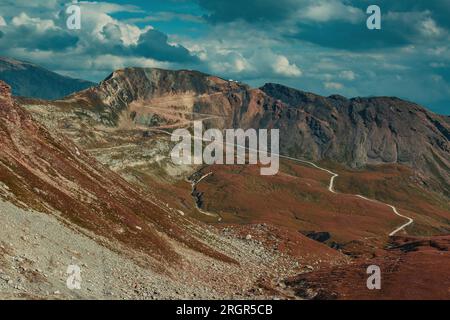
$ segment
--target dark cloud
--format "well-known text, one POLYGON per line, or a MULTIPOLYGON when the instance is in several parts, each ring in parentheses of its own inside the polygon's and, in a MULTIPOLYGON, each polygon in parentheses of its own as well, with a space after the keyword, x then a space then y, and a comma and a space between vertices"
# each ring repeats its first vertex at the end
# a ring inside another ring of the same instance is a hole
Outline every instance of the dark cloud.
POLYGON ((379 49, 395 47, 444 39, 450 26, 450 0, 419 0, 414 2, 407 0, 381 0, 377 2, 382 11, 382 31, 367 30, 366 25, 366 8, 374 2, 370 0, 332 0, 322 1, 302 0, 298 1, 284 0, 275 1, 269 0, 260 1, 256 0, 244 1, 199 0, 199 4, 208 11, 207 20, 215 24, 243 20, 260 28, 264 28, 275 36, 282 35, 289 39, 299 39, 323 46, 333 48, 355 50, 379 49))
POLYGON ((368 30, 365 25, 357 24, 352 24, 345 22, 338 21, 330 23, 319 23, 299 24, 296 33, 284 34, 288 38, 292 38, 307 41, 325 47, 350 50, 354 51, 365 50, 373 50, 404 46, 413 43, 417 34, 417 30, 412 29, 410 25, 406 25, 395 21, 384 21, 381 30, 368 30))
MULTIPOLYGON (((159 61, 184 63, 191 62, 197 62, 197 58, 193 55, 183 46, 169 43, 168 35, 154 29, 150 29, 138 35, 137 43, 125 43, 124 38, 130 38, 129 34, 132 27, 126 26, 104 14, 96 16, 92 15, 88 18, 92 20, 85 19, 81 30, 68 30, 65 26, 64 16, 60 15, 57 21, 34 17, 25 13, 21 13, 13 19, 13 23, 7 26, 5 32, 0 34, 10 41, 0 42, 0 49, 8 50, 13 42, 15 47, 33 51, 63 52, 73 48, 80 54, 87 54, 93 57, 100 55, 112 55, 123 57, 150 58, 159 61), (96 35, 90 31, 100 23, 103 19, 108 20, 96 35)), ((132 32, 143 32, 136 28, 132 32)))
MULTIPOLYGON (((167 35, 157 30, 153 29, 148 30, 141 34, 136 44, 125 45, 121 39, 122 33, 119 26, 117 24, 109 23, 102 28, 101 33, 103 40, 97 45, 92 45, 92 43, 86 46, 86 49, 89 53, 97 55, 102 54, 107 54, 119 56, 148 58, 160 61, 169 62, 185 63, 190 62, 196 62, 197 58, 191 54, 189 50, 180 45, 169 44, 167 35)), ((99 41, 97 38, 93 41, 99 41)))
POLYGON ((369 5, 375 4, 380 6, 383 14, 390 12, 429 12, 433 18, 442 26, 450 27, 450 1, 446 0, 417 0, 413 1, 409 0, 379 0, 375 2, 372 0, 328 0, 324 1, 310 0, 248 0, 244 1, 240 0, 197 0, 200 6, 208 12, 207 16, 211 22, 229 22, 239 20, 243 20, 249 22, 268 22, 277 23, 282 20, 300 18, 297 13, 305 9, 312 5, 317 5, 323 3, 340 3, 344 5, 357 8, 364 13, 369 5))
POLYGON ((43 32, 37 32, 33 26, 21 26, 11 30, 6 34, 7 38, 13 40, 16 47, 23 48, 27 48, 37 50, 59 51, 63 51, 69 48, 75 47, 79 39, 77 35, 60 29, 50 29, 43 32))
POLYGON ((168 36, 165 34, 157 30, 149 30, 142 34, 141 34, 137 45, 129 48, 133 54, 148 58, 152 58, 160 61, 177 62, 193 62, 197 60, 194 56, 191 55, 188 49, 180 45, 172 45, 168 43, 168 36))
MULTIPOLYGON (((440 26, 445 26, 447 29, 450 28, 450 1, 446 0, 417 0, 413 1, 409 0, 379 0, 375 3, 379 5, 384 13, 391 12, 429 12, 432 18, 438 22, 440 26)), ((356 5, 358 5, 358 1, 361 7, 366 7, 371 4, 374 4, 372 0, 367 0, 359 1, 353 0, 352 2, 356 5)))
POLYGON ((289 17, 304 1, 300 0, 243 0, 230 0, 226 1, 216 0, 198 0, 200 6, 208 11, 207 18, 210 21, 215 23, 224 22, 229 22, 237 20, 244 20, 248 22, 252 22, 273 21, 271 22, 281 21, 289 17))

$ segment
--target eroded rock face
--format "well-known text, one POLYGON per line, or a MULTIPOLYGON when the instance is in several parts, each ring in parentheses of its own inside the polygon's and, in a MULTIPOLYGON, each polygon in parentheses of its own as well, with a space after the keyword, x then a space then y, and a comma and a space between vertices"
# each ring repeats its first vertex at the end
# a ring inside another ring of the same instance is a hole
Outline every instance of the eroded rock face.
POLYGON ((205 127, 232 128, 280 128, 280 149, 282 154, 316 160, 328 159, 353 167, 361 167, 367 164, 399 163, 416 168, 420 178, 444 193, 450 194, 450 125, 448 117, 437 115, 416 104, 392 97, 358 98, 348 99, 338 95, 325 97, 275 84, 267 84, 256 90, 246 85, 193 71, 173 71, 156 69, 128 68, 115 72, 96 87, 78 93, 64 101, 89 108, 100 114, 103 124, 129 128, 131 122, 149 127, 176 127, 178 123, 187 123, 195 118, 196 114, 211 115, 205 122, 205 127))
POLYGON ((296 155, 309 156, 315 159, 332 159, 354 167, 358 167, 368 164, 399 163, 407 165, 419 170, 425 178, 432 177, 442 186, 445 192, 449 193, 450 169, 450 127, 446 117, 435 114, 418 105, 397 98, 385 97, 347 99, 339 96, 322 97, 277 85, 268 84, 260 88, 269 95, 286 103, 286 113, 291 107, 299 113, 305 113, 305 120, 299 119, 293 124, 289 122, 289 116, 285 115, 278 122, 278 126, 288 123, 287 134, 291 139, 291 143, 283 146, 291 149, 296 155), (301 140, 301 145, 295 142, 301 140))
POLYGON ((88 107, 92 107, 96 109, 110 125, 117 125, 120 117, 123 111, 134 102, 147 102, 162 97, 169 101, 173 101, 172 107, 179 107, 180 102, 186 101, 183 99, 177 99, 177 97, 181 97, 185 98, 186 96, 197 97, 196 101, 181 106, 186 107, 191 107, 191 112, 195 103, 201 103, 200 96, 208 97, 227 92, 248 87, 246 86, 241 86, 236 83, 227 81, 195 71, 189 71, 185 70, 177 71, 173 71, 158 69, 130 68, 125 68, 114 72, 103 81, 96 87, 90 88, 70 96, 67 101, 75 101, 84 103, 88 107))

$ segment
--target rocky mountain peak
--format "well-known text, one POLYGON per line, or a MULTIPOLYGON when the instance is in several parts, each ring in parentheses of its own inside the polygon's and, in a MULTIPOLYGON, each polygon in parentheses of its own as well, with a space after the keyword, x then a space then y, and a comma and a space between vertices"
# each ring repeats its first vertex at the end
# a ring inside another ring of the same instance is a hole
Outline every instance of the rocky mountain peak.
POLYGON ((132 67, 121 69, 115 71, 100 83, 99 87, 114 84, 131 87, 128 89, 136 89, 139 94, 138 98, 145 98, 150 94, 158 94, 168 93, 172 94, 179 93, 192 92, 197 94, 201 94, 215 92, 229 88, 237 88, 243 85, 233 81, 229 81, 197 71, 191 70, 169 70, 157 68, 145 68, 132 67))
POLYGON ((268 95, 272 97, 280 100, 287 104, 292 106, 296 106, 302 104, 312 103, 324 98, 320 96, 309 92, 308 92, 288 87, 280 84, 270 83, 265 83, 260 89, 268 95))
POLYGON ((192 97, 209 96, 230 92, 236 92, 250 89, 249 86, 233 81, 229 81, 197 71, 187 70, 169 70, 154 68, 142 68, 135 67, 116 70, 96 86, 74 94, 69 97, 70 103, 77 102, 84 105, 95 105, 98 110, 103 114, 103 119, 110 124, 116 124, 119 117, 124 110, 126 110, 131 103, 136 102, 144 103, 156 98, 166 97, 170 100, 176 99, 181 96, 188 96, 192 97))

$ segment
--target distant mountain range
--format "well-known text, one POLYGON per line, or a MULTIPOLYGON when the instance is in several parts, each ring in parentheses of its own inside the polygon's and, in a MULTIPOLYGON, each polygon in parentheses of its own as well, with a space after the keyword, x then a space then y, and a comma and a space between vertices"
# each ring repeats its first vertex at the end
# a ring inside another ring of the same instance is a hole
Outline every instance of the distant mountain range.
POLYGON ((51 100, 62 98, 74 92, 82 90, 94 85, 95 83, 83 80, 63 76, 31 63, 3 57, 0 57, 0 79, 6 82, 11 86, 13 95, 51 100))

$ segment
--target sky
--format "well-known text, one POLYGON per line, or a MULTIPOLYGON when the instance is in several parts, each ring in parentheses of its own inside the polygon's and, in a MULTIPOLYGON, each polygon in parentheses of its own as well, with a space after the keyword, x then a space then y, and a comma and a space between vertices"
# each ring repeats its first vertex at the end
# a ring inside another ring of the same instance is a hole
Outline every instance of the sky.
POLYGON ((323 95, 340 94, 347 97, 366 96, 395 96, 421 104, 438 113, 450 114, 450 1, 446 0, 170 0, 125 1, 0 0, 0 55, 29 61, 65 75, 98 82, 108 76, 112 71, 125 67, 156 67, 172 69, 194 69, 228 79, 238 80, 256 87, 268 82, 274 82, 323 95), (68 30, 66 7, 76 3, 81 9, 81 30, 68 30), (366 25, 368 5, 378 5, 381 10, 381 30, 369 30, 366 25))

